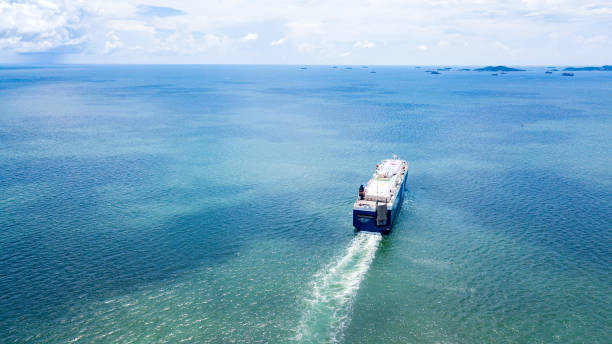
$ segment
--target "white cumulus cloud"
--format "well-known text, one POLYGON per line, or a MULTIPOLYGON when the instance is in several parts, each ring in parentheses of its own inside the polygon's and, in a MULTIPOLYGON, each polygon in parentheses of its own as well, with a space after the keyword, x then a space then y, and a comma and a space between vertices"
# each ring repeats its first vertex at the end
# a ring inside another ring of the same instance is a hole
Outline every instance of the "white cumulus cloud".
POLYGON ((43 0, 22 2, 6 1, 0 1, 0 45, 0 49, 21 53, 43 52, 60 49, 77 49, 87 38, 82 23, 85 15, 85 11, 79 2, 58 1, 52 2, 43 0))
POLYGON ((286 42, 287 38, 283 38, 270 42, 271 47, 272 46, 276 46, 284 44, 286 42))
POLYGON ((117 50, 119 48, 123 46, 123 45, 119 38, 115 33, 115 32, 112 31, 107 34, 107 40, 105 43, 105 53, 107 54, 111 54, 117 50))
POLYGON ((256 33, 248 33, 240 39, 241 41, 245 42, 255 40, 259 39, 258 38, 258 34, 256 33))

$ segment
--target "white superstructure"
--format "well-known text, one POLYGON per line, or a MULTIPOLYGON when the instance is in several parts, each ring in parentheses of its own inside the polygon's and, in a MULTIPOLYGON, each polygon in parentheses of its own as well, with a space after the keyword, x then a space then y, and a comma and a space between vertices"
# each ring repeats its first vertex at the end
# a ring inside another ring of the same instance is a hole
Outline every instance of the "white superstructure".
POLYGON ((397 159, 388 159, 382 161, 377 167, 376 171, 365 187, 365 200, 358 200, 357 203, 372 202, 375 204, 376 201, 390 203, 394 201, 395 197, 398 193, 408 169, 408 162, 397 159))

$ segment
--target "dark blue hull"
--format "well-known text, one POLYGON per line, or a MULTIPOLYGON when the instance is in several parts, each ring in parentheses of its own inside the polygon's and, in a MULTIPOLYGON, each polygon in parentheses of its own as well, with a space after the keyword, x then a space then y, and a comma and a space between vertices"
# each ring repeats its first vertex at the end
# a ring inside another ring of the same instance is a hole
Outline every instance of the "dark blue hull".
POLYGON ((387 219, 389 219, 386 225, 376 225, 376 209, 368 210, 353 209, 353 226, 359 231, 380 232, 378 233, 386 234, 390 232, 396 217, 400 210, 402 205, 406 186, 407 172, 400 189, 402 191, 398 193, 391 209, 387 209, 387 219))

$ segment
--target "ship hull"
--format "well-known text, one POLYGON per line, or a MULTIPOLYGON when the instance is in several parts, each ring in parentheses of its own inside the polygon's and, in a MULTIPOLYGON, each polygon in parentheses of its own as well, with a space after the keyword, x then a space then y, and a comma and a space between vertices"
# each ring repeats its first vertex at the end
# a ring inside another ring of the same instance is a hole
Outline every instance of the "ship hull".
POLYGON ((361 231, 376 232, 386 234, 390 232, 393 226, 395 219, 401 208, 403 201, 406 186, 406 182, 408 173, 406 173, 403 180, 400 188, 401 192, 398 193, 391 209, 387 209, 387 224, 383 225, 377 225, 376 220, 377 216, 376 209, 367 210, 361 209, 353 209, 353 225, 357 231, 361 231))

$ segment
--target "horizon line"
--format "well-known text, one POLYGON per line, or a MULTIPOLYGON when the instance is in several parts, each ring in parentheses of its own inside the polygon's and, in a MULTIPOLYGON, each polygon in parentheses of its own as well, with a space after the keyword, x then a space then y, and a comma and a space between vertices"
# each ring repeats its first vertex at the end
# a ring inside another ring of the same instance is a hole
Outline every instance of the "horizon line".
POLYGON ((495 67, 499 66, 536 67, 571 67, 575 66, 584 67, 596 67, 609 66, 606 64, 542 64, 355 64, 357 63, 341 64, 313 63, 145 63, 147 62, 139 63, 53 63, 49 64, 39 63, 6 63, 0 62, 0 67, 5 66, 134 66, 141 65, 162 66, 166 65, 171 66, 190 66, 206 65, 213 66, 356 66, 365 67, 369 66, 384 67, 410 67, 433 66, 475 67, 484 66, 491 66, 495 67))

